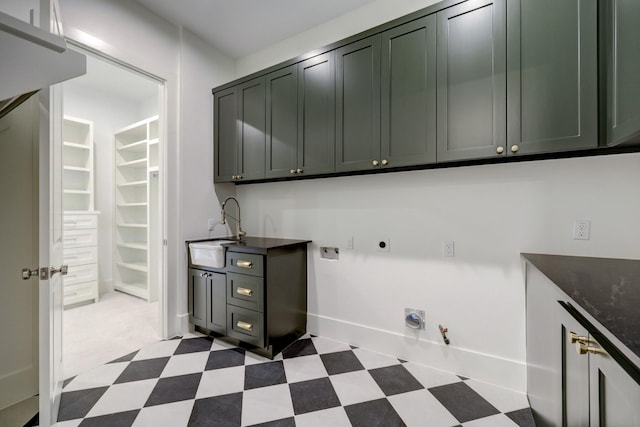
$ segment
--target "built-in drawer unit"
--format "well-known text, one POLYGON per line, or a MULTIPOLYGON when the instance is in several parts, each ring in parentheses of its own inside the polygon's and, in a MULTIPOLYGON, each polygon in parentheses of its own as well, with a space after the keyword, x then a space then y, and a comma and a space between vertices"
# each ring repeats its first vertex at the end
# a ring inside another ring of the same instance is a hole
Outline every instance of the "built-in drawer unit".
POLYGON ((65 284, 63 293, 64 297, 64 304, 69 305, 97 298, 96 297, 97 283, 98 282, 95 281, 91 282, 85 282, 77 284, 65 284))
POLYGON ((263 280, 261 277, 251 276, 233 273, 227 273, 226 277, 227 289, 227 303, 253 310, 261 312, 264 310, 263 297, 263 280))
POLYGON ((71 285, 84 282, 95 281, 97 280, 97 271, 94 264, 88 264, 87 265, 69 266, 68 270, 68 274, 64 276, 64 280, 65 286, 71 285))
POLYGON ((71 229, 69 230, 65 230, 63 236, 63 246, 65 249, 70 248, 74 248, 88 246, 97 246, 97 229, 71 229))
POLYGON ((65 231, 66 230, 77 229, 97 229, 97 215, 83 215, 65 214, 63 221, 65 231))
POLYGON ((264 347, 264 318, 263 313, 231 305, 227 305, 227 335, 253 345, 260 347, 264 347))
POLYGON ((263 255, 244 253, 234 252, 228 251, 226 255, 226 271, 256 276, 263 277, 263 255))
POLYGON ((83 213, 65 213, 63 220, 64 227, 63 236, 63 256, 64 262, 69 268, 68 275, 63 277, 64 291, 64 307, 82 302, 98 301, 99 294, 98 289, 98 239, 97 235, 98 217, 97 210, 83 213))
POLYGON ((97 263, 97 246, 91 246, 87 247, 83 247, 64 249, 64 258, 65 262, 69 267, 86 264, 93 264, 97 263))

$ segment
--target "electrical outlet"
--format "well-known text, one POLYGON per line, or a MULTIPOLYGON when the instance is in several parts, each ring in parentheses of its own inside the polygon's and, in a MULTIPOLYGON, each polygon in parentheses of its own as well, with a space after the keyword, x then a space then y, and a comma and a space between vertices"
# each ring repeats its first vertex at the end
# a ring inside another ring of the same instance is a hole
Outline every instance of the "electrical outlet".
POLYGON ((573 240, 590 240, 590 221, 586 220, 575 220, 573 228, 573 240))
POLYGON ((446 257, 454 257, 455 255, 455 251, 454 242, 452 241, 446 241, 444 242, 443 243, 443 256, 446 257))
POLYGON ((345 240, 345 249, 354 249, 354 240, 353 235, 345 240))
POLYGON ((390 240, 388 239, 380 239, 377 241, 376 248, 379 251, 387 252, 390 252, 390 240))
POLYGON ((208 231, 213 231, 216 225, 216 220, 212 218, 209 218, 207 221, 207 225, 208 231))

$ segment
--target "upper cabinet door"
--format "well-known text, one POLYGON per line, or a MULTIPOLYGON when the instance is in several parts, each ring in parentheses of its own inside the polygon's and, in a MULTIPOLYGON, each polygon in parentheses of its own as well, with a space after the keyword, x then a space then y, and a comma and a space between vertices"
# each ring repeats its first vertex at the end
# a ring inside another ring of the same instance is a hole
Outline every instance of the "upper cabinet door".
POLYGON ((382 33, 381 84, 381 166, 401 166, 433 163, 436 159, 436 23, 435 14, 406 24, 382 33))
POLYGON ((508 66, 508 143, 504 151, 510 155, 547 152, 595 147, 598 141, 597 74, 597 0, 515 0, 509 2, 507 50, 508 66))
POLYGON ((298 80, 298 69, 295 64, 269 74, 266 76, 267 89, 267 137, 266 178, 292 176, 297 167, 297 150, 298 136, 297 132, 298 120, 297 90, 298 80))
POLYGON ((264 178, 265 172, 266 129, 265 78, 261 77, 240 85, 238 90, 239 98, 239 128, 240 135, 238 149, 238 179, 249 180, 264 178))
POLYGON ((233 87, 214 94, 214 182, 228 182, 233 180, 237 173, 237 157, 238 127, 237 118, 238 114, 237 101, 237 87, 233 87))
POLYGON ((336 52, 336 171, 351 171, 371 169, 375 167, 374 162, 379 165, 380 157, 380 36, 376 35, 340 48, 336 52))
POLYGON ((297 173, 312 174, 329 173, 334 171, 335 167, 335 75, 334 52, 329 52, 306 60, 299 64, 298 107, 298 148, 297 173))
POLYGON ((603 70, 607 77, 603 87, 605 92, 601 98, 606 102, 605 108, 607 112, 605 123, 607 144, 612 145, 627 141, 640 142, 640 2, 636 0, 609 0, 600 2, 602 9, 600 14, 602 35, 601 58, 604 63, 603 70))
POLYGON ((505 28, 506 23, 505 0, 470 0, 438 13, 437 68, 437 160, 443 161, 492 157, 506 145, 506 78, 505 74, 506 52, 505 28))

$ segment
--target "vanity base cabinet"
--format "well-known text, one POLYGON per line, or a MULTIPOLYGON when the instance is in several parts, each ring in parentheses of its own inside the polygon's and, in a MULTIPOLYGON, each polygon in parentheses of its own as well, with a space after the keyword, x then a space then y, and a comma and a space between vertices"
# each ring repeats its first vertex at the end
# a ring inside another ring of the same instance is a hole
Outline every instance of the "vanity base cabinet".
POLYGON ((190 322, 196 326, 202 327, 214 332, 223 334, 226 333, 226 283, 224 274, 211 272, 198 269, 189 269, 188 295, 189 317, 190 322))

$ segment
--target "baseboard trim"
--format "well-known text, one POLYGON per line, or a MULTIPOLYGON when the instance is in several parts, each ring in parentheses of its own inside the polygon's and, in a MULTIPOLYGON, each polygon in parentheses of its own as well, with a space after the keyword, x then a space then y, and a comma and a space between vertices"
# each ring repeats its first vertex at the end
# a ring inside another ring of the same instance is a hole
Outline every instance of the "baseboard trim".
POLYGON ((185 313, 183 314, 178 314, 177 317, 177 325, 179 325, 180 330, 178 334, 178 335, 182 336, 188 332, 190 327, 189 324, 189 313, 185 313))
POLYGON ((309 313, 307 325, 307 331, 312 334, 328 338, 389 355, 394 357, 450 372, 466 377, 490 383, 519 392, 526 392, 526 362, 516 361, 436 342, 424 340, 417 337, 404 335, 363 325, 309 313))

